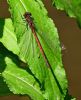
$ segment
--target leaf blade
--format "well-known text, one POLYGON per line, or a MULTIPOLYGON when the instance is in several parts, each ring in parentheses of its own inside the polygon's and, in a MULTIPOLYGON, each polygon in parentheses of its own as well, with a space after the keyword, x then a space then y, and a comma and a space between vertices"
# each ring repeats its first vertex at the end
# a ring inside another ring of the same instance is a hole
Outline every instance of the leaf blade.
POLYGON ((14 94, 23 94, 21 95, 26 94, 27 94, 32 98, 35 100, 44 100, 44 98, 41 91, 40 90, 38 84, 37 86, 37 82, 35 85, 33 85, 35 81, 35 79, 30 75, 28 74, 30 73, 26 73, 28 72, 22 69, 18 68, 16 64, 12 62, 12 60, 10 58, 6 57, 5 60, 7 65, 5 70, 2 74, 5 79, 6 83, 7 83, 9 88, 10 88, 11 92, 12 90, 14 94))
POLYGON ((19 49, 17 43, 17 39, 15 35, 14 30, 11 19, 0 19, 0 30, 1 28, 0 33, 0 41, 7 49, 11 51, 15 54, 18 54, 19 53, 19 49))

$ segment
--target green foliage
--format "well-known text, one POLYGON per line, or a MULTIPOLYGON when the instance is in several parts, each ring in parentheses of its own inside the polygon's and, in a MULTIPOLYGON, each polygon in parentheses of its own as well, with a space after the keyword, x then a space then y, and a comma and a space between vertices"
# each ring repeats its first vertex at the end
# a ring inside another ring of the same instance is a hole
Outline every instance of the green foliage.
POLYGON ((41 91, 40 90, 39 86, 33 76, 31 75, 25 70, 18 68, 18 66, 12 62, 10 58, 7 57, 5 58, 6 64, 7 65, 5 71, 3 73, 3 77, 5 78, 6 82, 8 85, 8 86, 13 93, 16 94, 27 94, 32 98, 34 99, 32 100, 44 100, 45 99, 41 91))
POLYGON ((4 46, 9 50, 16 54, 20 53, 19 52, 19 49, 17 44, 17 40, 14 32, 14 28, 13 28, 11 19, 5 19, 7 20, 3 19, 0 19, 0 42, 3 43, 4 46))
POLYGON ((8 54, 6 50, 4 49, 3 48, 2 44, 0 42, 0 96, 11 94, 11 93, 8 88, 5 82, 4 81, 4 80, 1 74, 4 70, 6 66, 4 59, 4 57, 8 54))
POLYGON ((57 9, 65 10, 67 14, 71 17, 75 17, 79 23, 79 24, 81 28, 81 0, 52 0, 53 4, 54 5, 55 5, 57 9))
MULTIPOLYGON (((20 94, 24 95, 24 94, 28 95, 34 100, 46 100, 44 99, 51 100, 65 100, 65 98, 67 91, 67 85, 68 87, 65 71, 63 67, 61 54, 61 50, 58 33, 56 28, 51 18, 48 17, 48 15, 47 11, 44 6, 41 0, 8 0, 8 3, 10 7, 10 12, 12 17, 12 21, 11 19, 0 19, 0 44, 0 63, 1 63, 0 67, 1 79, 3 76, 3 78, 6 84, 7 82, 8 87, 7 86, 3 87, 7 90, 9 86, 10 91, 8 90, 3 93, 5 95, 6 93, 10 93, 11 90, 14 94, 20 94), (42 55, 34 37, 29 26, 27 25, 26 21, 22 20, 24 19, 23 14, 26 12, 31 12, 33 21, 35 25, 37 35, 44 50, 48 60, 50 64, 52 69, 48 68, 44 59, 42 55), (24 68, 20 68, 24 66, 26 67, 24 68)), ((4 83, 3 81, 2 84, 4 83)))

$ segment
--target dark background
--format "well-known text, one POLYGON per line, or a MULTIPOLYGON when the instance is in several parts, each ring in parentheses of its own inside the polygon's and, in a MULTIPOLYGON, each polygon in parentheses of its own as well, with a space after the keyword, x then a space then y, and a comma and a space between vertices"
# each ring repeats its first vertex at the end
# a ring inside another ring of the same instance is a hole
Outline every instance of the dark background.
MULTIPOLYGON (((69 81, 69 93, 75 97, 77 97, 77 100, 81 100, 81 29, 79 28, 77 23, 75 19, 71 18, 68 17, 65 12, 55 9, 57 8, 52 7, 51 2, 51 0, 44 0, 45 6, 47 8, 49 16, 50 17, 54 20, 55 24, 58 29, 60 40, 61 42, 65 47, 67 49, 63 50, 62 51, 63 59, 63 63, 66 71, 67 77, 69 81)), ((6 18, 10 17, 9 11, 8 10, 8 6, 6 2, 6 0, 2 0, 2 2, 0 2, 0 17, 6 18)), ((0 100, 27 100, 27 98, 25 97, 11 96, 7 96, 5 97, 0 97, 0 100)))

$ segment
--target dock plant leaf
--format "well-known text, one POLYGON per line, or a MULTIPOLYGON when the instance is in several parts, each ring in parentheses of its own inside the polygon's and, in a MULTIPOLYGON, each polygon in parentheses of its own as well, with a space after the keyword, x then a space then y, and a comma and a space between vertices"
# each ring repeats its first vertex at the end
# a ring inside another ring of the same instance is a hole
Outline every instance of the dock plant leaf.
POLYGON ((4 19, 0 18, 0 41, 7 49, 11 51, 15 54, 18 54, 19 52, 19 48, 17 44, 17 40, 16 36, 14 32, 14 28, 12 22, 12 20, 10 18, 6 19, 4 19))

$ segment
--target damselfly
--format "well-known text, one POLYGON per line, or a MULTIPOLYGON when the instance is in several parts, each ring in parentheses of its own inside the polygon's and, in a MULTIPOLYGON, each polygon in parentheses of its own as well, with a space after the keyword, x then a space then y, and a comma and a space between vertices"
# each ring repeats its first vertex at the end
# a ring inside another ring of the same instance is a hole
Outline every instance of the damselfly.
POLYGON ((45 61, 47 66, 50 67, 50 65, 45 53, 43 48, 39 40, 39 38, 38 38, 35 30, 35 26, 32 19, 31 14, 30 12, 26 12, 24 15, 25 19, 29 26, 34 36, 39 48, 40 48, 40 51, 45 61))

